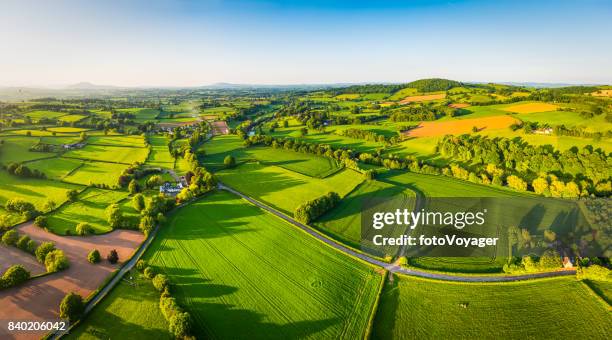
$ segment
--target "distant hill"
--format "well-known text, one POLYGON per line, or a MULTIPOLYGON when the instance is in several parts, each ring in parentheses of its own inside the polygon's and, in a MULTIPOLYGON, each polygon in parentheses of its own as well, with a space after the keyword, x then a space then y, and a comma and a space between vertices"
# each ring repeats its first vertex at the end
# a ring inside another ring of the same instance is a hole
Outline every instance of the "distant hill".
POLYGON ((66 86, 65 89, 76 90, 104 90, 115 89, 119 89, 120 87, 108 85, 101 85, 93 84, 89 82, 80 82, 78 83, 66 86))

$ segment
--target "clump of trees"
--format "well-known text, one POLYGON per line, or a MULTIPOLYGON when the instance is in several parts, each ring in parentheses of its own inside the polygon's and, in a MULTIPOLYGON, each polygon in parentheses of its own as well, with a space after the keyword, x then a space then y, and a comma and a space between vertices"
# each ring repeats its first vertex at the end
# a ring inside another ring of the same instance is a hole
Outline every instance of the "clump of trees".
POLYGON ((37 247, 38 246, 36 242, 30 239, 29 235, 20 235, 17 231, 13 229, 8 231, 3 234, 1 239, 2 243, 8 246, 14 246, 21 250, 22 250, 31 254, 34 254, 37 247))
POLYGON ((513 258, 506 264, 503 267, 504 272, 509 273, 534 272, 553 270, 563 267, 561 257, 557 251, 549 249, 544 252, 540 257, 530 255, 526 255, 521 258, 513 258))
POLYGON ((30 278, 31 273, 21 265, 13 265, 6 270, 4 274, 0 278, 0 289, 10 288, 18 285, 26 281, 30 278))
POLYGON ((14 198, 8 200, 5 205, 5 209, 9 212, 16 213, 21 215, 27 219, 31 219, 39 213, 33 204, 24 200, 20 198, 14 198))
POLYGON ((54 249, 46 254, 44 264, 46 269, 48 273, 60 271, 69 268, 69 263, 63 251, 58 249, 54 249))
POLYGON ((25 165, 17 163, 10 163, 6 168, 7 172, 13 175, 26 178, 46 178, 46 175, 40 171, 36 169, 31 169, 25 165))
POLYGON ((311 201, 309 201, 297 207, 295 211, 294 216, 297 220, 303 223, 307 224, 315 220, 320 216, 337 205, 340 200, 340 196, 334 192, 330 192, 311 201))
POLYGON ((593 149, 590 145, 580 149, 574 147, 562 152, 555 150, 550 146, 533 146, 520 140, 503 138, 490 138, 479 136, 463 135, 461 136, 446 136, 438 143, 437 148, 442 156, 455 159, 459 161, 470 162, 476 171, 490 165, 502 170, 502 174, 508 174, 506 181, 509 186, 519 190, 526 190, 530 189, 538 193, 549 195, 555 197, 574 197, 592 194, 603 196, 609 195, 612 191, 610 164, 612 158, 600 149, 593 149), (530 186, 522 182, 532 182, 530 186))
POLYGON ((89 235, 94 233, 94 229, 93 228, 89 223, 85 222, 82 222, 78 224, 77 223, 76 230, 77 235, 86 236, 84 235, 89 235))
POLYGON ((388 144, 394 144, 400 141, 399 135, 393 136, 388 138, 381 134, 379 134, 373 131, 362 129, 351 128, 338 131, 337 134, 348 137, 358 139, 363 139, 368 141, 377 142, 388 144))

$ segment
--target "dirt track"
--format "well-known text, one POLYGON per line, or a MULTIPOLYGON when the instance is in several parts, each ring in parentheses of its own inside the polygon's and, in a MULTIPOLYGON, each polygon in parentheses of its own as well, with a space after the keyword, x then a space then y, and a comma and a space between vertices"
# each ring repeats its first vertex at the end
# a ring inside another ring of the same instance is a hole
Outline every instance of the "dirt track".
MULTIPOLYGON (((119 254, 120 261, 127 260, 144 239, 144 235, 135 231, 118 230, 108 234, 85 237, 64 237, 49 233, 29 223, 18 227, 19 232, 27 234, 38 242, 50 241, 55 243, 57 248, 62 249, 69 259, 71 266, 67 270, 32 280, 23 285, 6 290, 0 291, 0 320, 42 320, 57 319, 59 315, 59 305, 63 297, 70 292, 75 292, 85 297, 97 289, 114 270, 120 267, 120 264, 111 265, 105 260, 96 265, 89 264, 86 258, 88 253, 93 249, 98 249, 104 259, 111 249, 116 249, 119 254)), ((47 332, 39 333, 7 334, 4 329, 0 329, 0 339, 38 339, 47 332)), ((30 256, 24 253, 23 256, 30 256)))

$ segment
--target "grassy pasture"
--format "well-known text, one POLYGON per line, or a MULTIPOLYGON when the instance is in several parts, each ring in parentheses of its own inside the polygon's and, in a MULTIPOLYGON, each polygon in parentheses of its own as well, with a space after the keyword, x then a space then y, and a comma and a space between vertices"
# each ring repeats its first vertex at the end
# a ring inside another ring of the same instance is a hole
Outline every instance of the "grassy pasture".
POLYGON ((35 110, 37 111, 32 111, 25 114, 25 115, 29 117, 33 120, 36 121, 40 120, 42 118, 50 118, 48 119, 58 118, 67 115, 67 113, 66 112, 62 112, 45 110, 35 110))
POLYGON ((397 101, 403 99, 408 96, 416 95, 418 92, 418 90, 414 88, 405 88, 396 92, 392 95, 387 98, 388 100, 397 101))
POLYGON ((119 338, 142 339, 173 339, 173 335, 169 334, 167 322, 161 312, 159 306, 159 294, 153 286, 150 280, 134 275, 135 286, 122 281, 100 302, 81 324, 68 335, 66 339, 108 339, 119 338))
POLYGON ((104 145, 115 146, 138 147, 145 147, 144 139, 142 136, 122 135, 109 135, 107 136, 89 136, 87 140, 88 144, 104 145))
POLYGON ((214 170, 220 170, 224 168, 223 161, 226 156, 232 154, 238 161, 255 160, 260 161, 269 165, 274 165, 309 176, 322 178, 337 172, 340 168, 335 161, 329 158, 287 150, 276 149, 269 147, 255 147, 245 148, 240 138, 234 135, 224 135, 222 136, 216 136, 202 146, 206 154, 203 158, 203 164, 208 168, 214 170))
POLYGON ((88 117, 89 116, 84 115, 72 114, 68 115, 62 116, 57 119, 62 122, 69 122, 67 123, 77 122, 82 120, 88 117))
POLYGON ((76 231, 76 225, 81 222, 87 222, 92 226, 96 233, 103 233, 112 231, 111 227, 108 225, 105 210, 109 205, 117 202, 128 196, 126 192, 106 190, 95 188, 90 188, 80 194, 77 201, 65 205, 52 213, 48 217, 49 229, 55 233, 63 236, 69 230, 74 235, 76 231))
POLYGON ((569 277, 511 283, 477 284, 450 283, 400 276, 396 276, 393 283, 387 283, 383 290, 374 325, 373 339, 451 338, 547 338, 607 338, 612 317, 609 311, 589 293, 587 288, 573 278, 569 277))
POLYGON ((5 165, 14 162, 22 163, 22 162, 44 158, 53 157, 55 153, 35 152, 29 151, 29 148, 38 142, 38 138, 34 137, 9 136, 0 138, 3 142, 0 146, 0 163, 5 165))
POLYGON ((588 280, 584 282, 588 286, 599 296, 612 307, 612 282, 608 281, 598 281, 588 280))
POLYGON ((160 111, 156 109, 144 108, 130 108, 126 109, 119 109, 116 111, 132 114, 135 116, 134 121, 141 123, 148 121, 153 121, 158 116, 159 112, 160 111))
POLYGON ((326 247, 297 229, 226 192, 217 192, 174 213, 162 229, 146 254, 151 264, 167 275, 175 286, 174 294, 182 305, 190 311, 195 323, 195 335, 199 338, 226 338, 281 339, 311 338, 320 339, 341 338, 354 339, 363 337, 381 279, 375 269, 326 247))
POLYGON ((292 215, 296 207, 305 202, 321 196, 331 191, 337 192, 341 197, 347 194, 363 181, 363 175, 349 169, 345 169, 323 179, 309 177, 277 166, 270 166, 254 163, 246 163, 235 168, 221 171, 217 173, 218 178, 223 182, 239 191, 264 202, 282 211, 292 215))
POLYGON ((344 136, 340 136, 327 131, 322 133, 314 132, 310 132, 305 136, 300 136, 299 127, 294 127, 290 128, 280 128, 269 134, 275 137, 288 137, 307 142, 323 144, 328 144, 334 147, 345 147, 349 149, 361 152, 374 152, 379 148, 385 146, 381 143, 368 141, 361 139, 357 139, 344 136))
MULTIPOLYGON (((73 159, 60 158, 54 158, 39 160, 32 162, 27 163, 27 166, 32 169, 36 169, 42 172, 50 179, 57 180, 61 180, 80 166, 82 165, 82 161, 73 159)), ((80 184, 88 184, 86 183, 77 183, 80 184)))
POLYGON ((356 99, 360 97, 360 94, 352 93, 349 93, 345 94, 341 94, 336 96, 335 99, 340 100, 352 100, 356 99))
POLYGON ((170 153, 167 145, 168 141, 166 137, 162 136, 148 136, 148 141, 151 146, 151 150, 145 163, 153 167, 157 167, 171 169, 174 167, 174 159, 170 153))
POLYGON ((314 224, 315 227, 349 245, 358 248, 361 240, 361 213, 366 200, 379 198, 398 199, 404 201, 415 196, 413 192, 402 186, 391 185, 387 183, 375 180, 367 180, 362 183, 342 200, 339 205, 318 219, 314 224))
POLYGON ((118 183, 118 179, 122 171, 128 167, 127 165, 123 164, 100 162, 84 162, 81 166, 75 169, 63 178, 63 181, 82 185, 97 184, 105 184, 111 186, 116 186, 118 183))
POLYGON ((146 160, 148 153, 148 149, 144 148, 123 147, 115 146, 99 145, 87 144, 84 148, 71 150, 64 154, 64 157, 74 158, 98 161, 103 161, 116 163, 131 164, 138 162, 143 162, 146 160))
POLYGON ((58 204, 66 201, 66 194, 69 190, 79 188, 79 186, 46 179, 37 179, 17 177, 9 174, 5 170, 0 170, 0 204, 4 205, 8 199, 15 198, 21 198, 34 204, 38 210, 42 210, 47 200, 51 200, 58 204))
POLYGON ((87 131, 87 129, 75 127, 50 127, 52 128, 48 128, 47 131, 59 133, 79 133, 85 131, 87 131))

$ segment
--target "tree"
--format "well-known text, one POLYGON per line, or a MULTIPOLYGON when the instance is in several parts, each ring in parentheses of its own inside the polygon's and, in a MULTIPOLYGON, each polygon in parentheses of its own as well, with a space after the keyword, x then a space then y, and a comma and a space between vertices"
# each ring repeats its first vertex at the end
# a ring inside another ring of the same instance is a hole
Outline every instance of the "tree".
POLYGON ((39 245, 37 249, 35 251, 35 255, 39 263, 44 263, 46 257, 48 253, 56 249, 54 243, 50 242, 43 242, 43 243, 39 245))
POLYGON ((161 274, 157 274, 152 280, 153 286, 160 292, 162 292, 169 287, 169 281, 168 279, 165 275, 161 274))
POLYGON ((66 193, 67 199, 71 202, 73 202, 77 200, 78 195, 78 191, 74 189, 70 190, 66 193))
POLYGON ((128 186, 128 190, 130 194, 135 194, 141 191, 137 181, 134 179, 132 179, 129 184, 128 186))
POLYGON ((47 228, 48 226, 48 220, 46 216, 42 215, 35 217, 34 224, 38 227, 43 228, 47 228))
POLYGON ((511 175, 506 178, 508 186, 509 187, 519 191, 526 191, 527 189, 527 184, 525 181, 518 177, 514 175, 511 175))
POLYGON ((76 231, 77 235, 85 236, 86 235, 92 234, 94 233, 94 229, 93 228, 89 223, 85 222, 80 222, 76 227, 76 231))
POLYGON ((82 315, 85 309, 85 305, 81 296, 75 293, 70 293, 65 296, 61 302, 60 307, 60 318, 67 319, 71 322, 78 320, 82 315))
POLYGON ((146 267, 144 270, 144 276, 150 279, 153 279, 155 276, 155 272, 153 268, 151 267, 146 267))
POLYGON ((114 204, 110 205, 107 209, 106 214, 107 212, 107 221, 111 227, 112 229, 118 228, 123 220, 123 213, 120 208, 118 204, 114 204))
POLYGON ((111 250, 107 256, 107 258, 108 262, 112 264, 116 264, 117 263, 119 259, 117 251, 114 249, 112 250, 111 250))
POLYGON ((65 269, 69 268, 69 263, 63 251, 58 249, 54 249, 46 255, 44 263, 46 268, 47 272, 56 272, 65 269))
POLYGON ((2 242, 7 245, 15 245, 19 238, 19 234, 14 230, 8 230, 2 237, 2 242))
POLYGON ((25 214, 28 212, 34 211, 36 210, 33 204, 29 202, 24 201, 23 199, 18 198, 15 198, 8 200, 5 205, 6 210, 10 212, 16 212, 21 214, 25 214))
POLYGON ((132 198, 132 204, 135 210, 139 211, 139 212, 143 210, 145 206, 145 200, 143 195, 139 193, 132 198))
POLYGON ((177 312, 172 315, 169 321, 169 328, 170 332, 174 334, 176 338, 180 339, 184 338, 189 335, 191 327, 191 318, 189 313, 185 312, 177 312))
POLYGON ((546 250, 540 258, 539 262, 539 266, 541 270, 556 269, 561 267, 562 265, 562 261, 560 256, 558 252, 554 250, 546 250))
POLYGON ((20 284, 26 281, 30 278, 30 272, 26 270, 23 266, 19 265, 13 265, 6 270, 2 277, 3 285, 6 287, 12 287, 20 284))
POLYGON ((224 164, 226 168, 231 168, 235 167, 236 163, 236 162, 235 158, 231 155, 227 155, 224 159, 224 164))
POLYGON ((140 219, 139 228, 145 235, 148 235, 150 231, 154 228, 155 224, 155 219, 149 215, 145 215, 140 219))
POLYGON ((28 251, 28 247, 29 243, 31 240, 29 236, 25 235, 22 235, 16 243, 17 248, 22 249, 20 250, 28 251))
POLYGON ((100 262, 101 258, 101 256, 98 250, 96 248, 89 253, 87 258, 90 263, 95 264, 100 262))
POLYGON ((149 188, 153 188, 159 186, 161 186, 163 183, 164 182, 162 177, 159 175, 153 175, 146 180, 146 186, 149 188))

